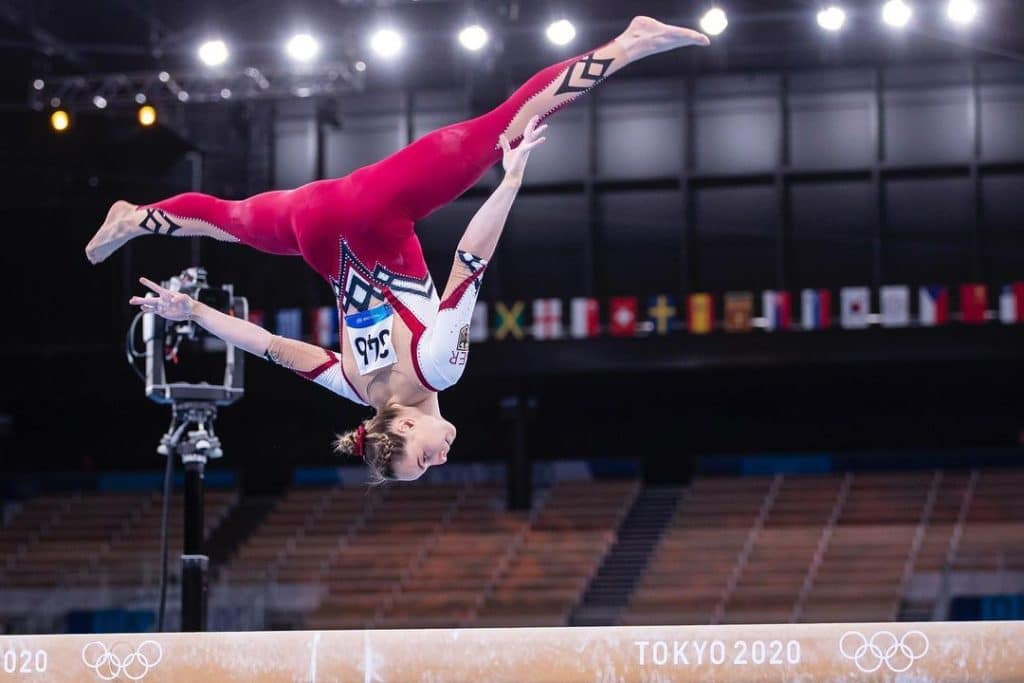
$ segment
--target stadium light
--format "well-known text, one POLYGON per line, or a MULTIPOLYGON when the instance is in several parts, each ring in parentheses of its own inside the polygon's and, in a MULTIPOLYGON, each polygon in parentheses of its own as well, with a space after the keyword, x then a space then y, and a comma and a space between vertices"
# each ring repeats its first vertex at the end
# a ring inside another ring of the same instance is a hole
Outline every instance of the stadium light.
POLYGON ((822 29, 833 32, 838 31, 843 27, 846 21, 846 13, 841 7, 833 5, 819 11, 817 15, 817 22, 822 29))
POLYGON ((458 38, 461 45, 466 49, 470 51, 478 51, 486 45, 489 39, 488 32, 481 26, 477 24, 473 24, 465 27, 459 33, 458 38))
POLYGON ((378 55, 382 57, 389 58, 397 56, 403 50, 404 42, 403 37, 396 31, 392 29, 379 29, 371 36, 370 45, 371 49, 378 55))
POLYGON ((290 38, 286 44, 285 49, 286 54, 294 61, 305 63, 311 61, 319 54, 320 48, 319 42, 311 35, 307 33, 299 33, 290 38))
POLYGON ((50 119, 50 123, 53 130, 57 132, 64 132, 69 128, 70 120, 68 113, 62 109, 58 109, 51 114, 50 119))
POLYGON ((135 95, 134 99, 137 104, 141 105, 146 103, 148 98, 144 92, 140 92, 135 95))
POLYGON ((972 0, 950 0, 946 10, 947 16, 953 23, 964 25, 970 24, 976 19, 979 9, 977 3, 972 0))
POLYGON ((882 15, 883 21, 888 25, 897 28, 905 27, 911 20, 913 13, 913 9, 903 0, 890 0, 883 6, 882 15))
POLYGON ((224 41, 219 39, 214 40, 209 40, 201 44, 198 50, 199 59, 207 66, 214 67, 224 64, 227 60, 229 56, 229 51, 224 41))
POLYGON ((105 97, 101 95, 95 95, 92 100, 93 105, 98 109, 105 109, 108 103, 105 97))
POLYGON ((42 90, 45 86, 45 82, 41 79, 38 78, 33 81, 33 88, 38 91, 42 90))
POLYGON ((147 127, 154 125, 157 119, 157 111, 152 105, 144 105, 138 109, 137 117, 139 122, 142 126, 147 127))
POLYGON ((716 36, 724 32, 728 26, 728 18, 724 10, 718 7, 714 7, 707 11, 700 20, 700 25, 702 30, 709 35, 716 36))
POLYGON ((546 35, 549 41, 556 45, 563 46, 573 41, 576 35, 576 30, 573 24, 565 18, 554 22, 549 25, 546 30, 546 35))

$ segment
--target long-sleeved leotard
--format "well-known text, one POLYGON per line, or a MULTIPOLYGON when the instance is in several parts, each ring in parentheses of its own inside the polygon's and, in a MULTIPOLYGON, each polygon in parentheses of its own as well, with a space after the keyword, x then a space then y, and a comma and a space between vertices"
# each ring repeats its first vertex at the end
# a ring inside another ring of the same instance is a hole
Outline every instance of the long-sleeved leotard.
MULTIPOLYGON (((499 136, 504 134, 516 145, 533 115, 544 119, 581 96, 628 62, 624 50, 614 41, 596 50, 564 61, 540 71, 497 108, 481 116, 434 131, 387 158, 341 178, 310 183, 294 190, 269 192, 237 202, 191 192, 146 206, 145 228, 163 235, 174 231, 212 233, 274 254, 299 255, 333 285, 342 314, 362 314, 361 319, 342 315, 352 338, 353 324, 375 324, 373 318, 387 304, 397 313, 413 334, 411 353, 419 379, 426 388, 437 391, 453 385, 463 373, 468 349, 468 324, 487 262, 463 251, 457 255, 456 266, 466 279, 444 302, 440 301, 414 230, 415 222, 460 196, 502 157, 499 136)), ((355 401, 365 403, 341 370, 340 356, 330 351, 320 369, 304 375, 355 401)), ((360 371, 372 371, 373 359, 360 365, 360 371)))

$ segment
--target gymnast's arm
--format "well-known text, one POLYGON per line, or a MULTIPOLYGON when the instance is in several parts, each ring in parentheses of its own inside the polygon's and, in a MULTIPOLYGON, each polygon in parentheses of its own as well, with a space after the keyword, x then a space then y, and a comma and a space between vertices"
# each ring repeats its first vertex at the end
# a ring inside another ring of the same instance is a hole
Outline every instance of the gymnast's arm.
MULTIPOLYGON (((522 143, 513 150, 504 134, 499 141, 504 151, 503 164, 505 175, 501 183, 473 217, 458 245, 458 251, 471 253, 486 261, 492 257, 502 233, 513 203, 521 186, 527 162, 531 151, 547 139, 541 136, 546 129, 546 125, 538 127, 539 117, 535 117, 528 123, 522 143)), ((446 290, 446 296, 461 283, 462 279, 454 269, 446 290)))
POLYGON ((505 178, 474 216, 459 243, 453 267, 441 301, 437 317, 418 345, 416 352, 419 358, 419 364, 429 388, 439 391, 454 385, 462 376, 468 357, 470 324, 486 265, 494 252, 521 184, 527 160, 532 149, 544 142, 542 134, 546 126, 537 127, 539 117, 534 117, 528 124, 523 141, 514 151, 503 135, 500 141, 504 154, 505 178))
POLYGON ((329 389, 333 392, 360 404, 364 403, 345 379, 341 369, 341 354, 299 341, 275 335, 255 324, 221 312, 180 292, 172 292, 145 278, 140 278, 141 282, 155 293, 156 297, 132 297, 129 303, 139 306, 144 312, 157 314, 169 320, 179 321, 190 320, 226 342, 255 355, 261 356, 329 389))
POLYGON ((193 305, 191 319, 215 335, 255 355, 259 355, 276 364, 291 370, 297 374, 341 396, 361 405, 366 405, 345 378, 341 366, 342 359, 341 354, 321 347, 271 333, 255 324, 227 315, 200 302, 193 305))

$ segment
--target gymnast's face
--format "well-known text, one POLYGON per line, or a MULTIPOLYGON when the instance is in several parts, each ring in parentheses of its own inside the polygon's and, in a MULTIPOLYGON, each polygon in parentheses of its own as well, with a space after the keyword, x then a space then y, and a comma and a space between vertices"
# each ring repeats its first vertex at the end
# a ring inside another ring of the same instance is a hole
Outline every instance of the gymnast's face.
POLYGON ((421 414, 414 416, 401 416, 392 427, 405 437, 406 445, 404 454, 393 462, 392 466, 396 479, 410 481, 417 479, 431 467, 445 464, 452 443, 456 437, 456 430, 453 424, 439 417, 421 414))

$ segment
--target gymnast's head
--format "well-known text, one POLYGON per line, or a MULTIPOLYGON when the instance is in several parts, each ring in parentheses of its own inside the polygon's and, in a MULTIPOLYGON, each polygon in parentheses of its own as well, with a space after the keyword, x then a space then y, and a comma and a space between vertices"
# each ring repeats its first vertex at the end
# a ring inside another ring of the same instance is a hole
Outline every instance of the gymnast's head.
POLYGON ((414 407, 390 405, 352 431, 339 436, 334 444, 337 453, 363 458, 370 472, 370 483, 377 484, 392 481, 409 481, 416 480, 431 467, 445 464, 450 447, 456 436, 456 429, 450 422, 414 407))

